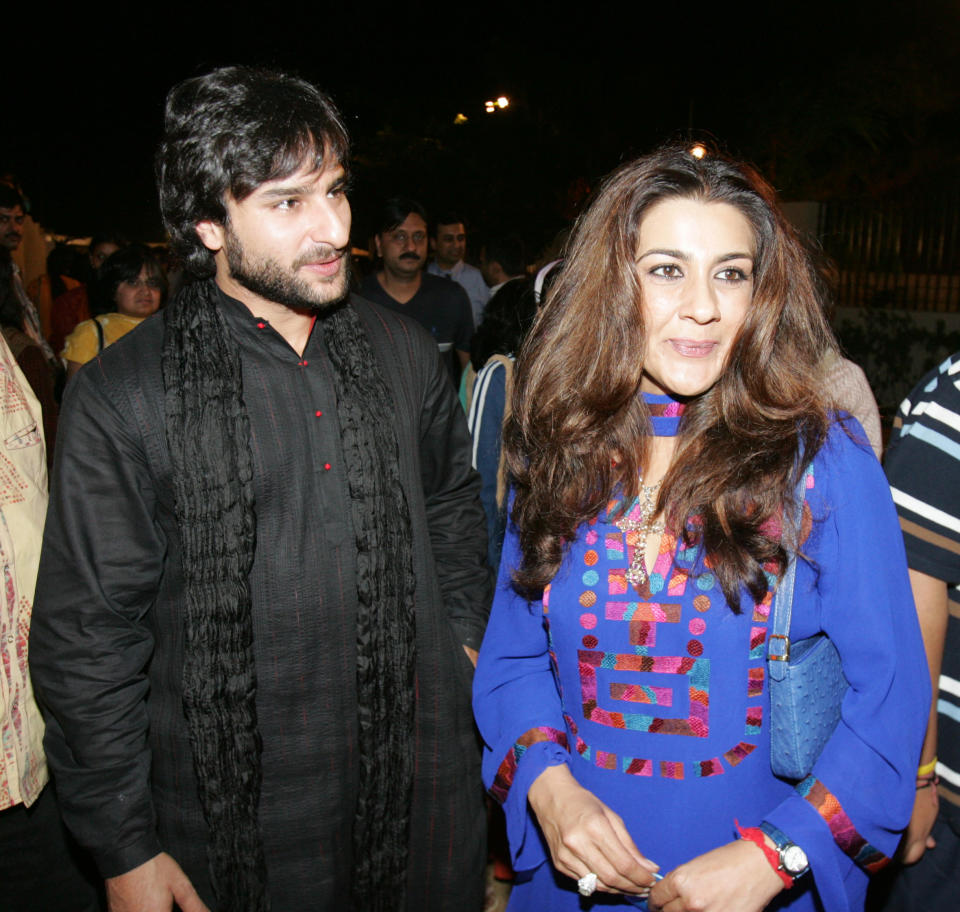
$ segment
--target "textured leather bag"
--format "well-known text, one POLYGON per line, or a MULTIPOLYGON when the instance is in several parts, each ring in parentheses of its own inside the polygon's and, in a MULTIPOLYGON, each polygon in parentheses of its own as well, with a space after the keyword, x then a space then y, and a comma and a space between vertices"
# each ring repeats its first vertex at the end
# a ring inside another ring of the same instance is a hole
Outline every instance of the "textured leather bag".
MULTIPOLYGON (((796 553, 791 551, 786 571, 774 597, 767 657, 771 711, 771 767, 776 776, 799 781, 807 776, 839 721, 842 698, 849 686, 843 674, 839 654, 829 637, 823 633, 792 643, 789 636, 796 568, 796 553)), ((797 491, 797 511, 795 528, 799 530, 809 468, 802 474, 797 491)))

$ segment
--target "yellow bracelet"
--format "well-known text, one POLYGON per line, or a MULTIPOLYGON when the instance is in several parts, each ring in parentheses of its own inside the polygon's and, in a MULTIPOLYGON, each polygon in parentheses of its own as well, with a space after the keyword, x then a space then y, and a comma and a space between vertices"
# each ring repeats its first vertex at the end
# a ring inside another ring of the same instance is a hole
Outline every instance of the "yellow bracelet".
POLYGON ((918 776, 927 776, 934 772, 939 758, 935 756, 929 763, 919 766, 917 773, 918 776))

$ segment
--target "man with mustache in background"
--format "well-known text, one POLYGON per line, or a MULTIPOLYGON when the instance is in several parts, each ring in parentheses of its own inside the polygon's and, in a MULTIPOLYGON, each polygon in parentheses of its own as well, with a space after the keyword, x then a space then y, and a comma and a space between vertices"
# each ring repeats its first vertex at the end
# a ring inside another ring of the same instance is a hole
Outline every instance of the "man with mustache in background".
POLYGON ((205 912, 283 912, 287 910, 479 910, 483 902, 484 814, 470 698, 472 667, 485 625, 489 596, 484 521, 464 417, 430 338, 417 324, 349 294, 348 138, 329 98, 301 79, 245 68, 225 68, 177 85, 167 97, 165 133, 156 161, 161 208, 174 250, 193 277, 172 302, 78 372, 68 390, 34 618, 34 681, 51 713, 46 748, 63 800, 65 822, 98 862, 112 912, 205 912))
POLYGON ((448 278, 435 276, 425 272, 428 240, 428 221, 423 207, 413 199, 393 198, 385 203, 380 218, 380 226, 375 237, 376 252, 382 261, 380 270, 366 277, 361 286, 361 295, 387 308, 413 317, 433 335, 448 367, 454 386, 459 388, 460 373, 469 361, 470 340, 474 330, 471 306, 468 296, 461 286, 448 278))

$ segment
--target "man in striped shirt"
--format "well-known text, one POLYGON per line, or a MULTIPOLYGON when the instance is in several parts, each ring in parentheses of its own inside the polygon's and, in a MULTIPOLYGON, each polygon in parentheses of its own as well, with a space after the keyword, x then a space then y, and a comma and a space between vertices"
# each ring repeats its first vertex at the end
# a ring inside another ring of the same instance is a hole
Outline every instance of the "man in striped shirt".
POLYGON ((907 866, 898 877, 885 907, 888 912, 912 910, 955 910, 960 879, 960 351, 924 377, 899 408, 885 464, 903 530, 913 590, 924 638, 931 677, 940 687, 933 704, 917 780, 917 795, 913 816, 902 845, 902 860, 907 866))

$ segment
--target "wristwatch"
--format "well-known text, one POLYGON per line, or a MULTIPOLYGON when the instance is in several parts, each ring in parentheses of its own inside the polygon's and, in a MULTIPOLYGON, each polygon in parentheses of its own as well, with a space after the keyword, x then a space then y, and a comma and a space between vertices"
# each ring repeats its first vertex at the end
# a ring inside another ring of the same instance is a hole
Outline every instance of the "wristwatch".
POLYGON ((803 849, 792 841, 780 830, 768 822, 764 821, 759 824, 759 829, 772 840, 775 844, 779 859, 781 869, 794 879, 803 875, 809 871, 809 860, 803 849))

